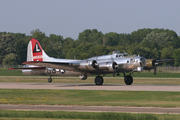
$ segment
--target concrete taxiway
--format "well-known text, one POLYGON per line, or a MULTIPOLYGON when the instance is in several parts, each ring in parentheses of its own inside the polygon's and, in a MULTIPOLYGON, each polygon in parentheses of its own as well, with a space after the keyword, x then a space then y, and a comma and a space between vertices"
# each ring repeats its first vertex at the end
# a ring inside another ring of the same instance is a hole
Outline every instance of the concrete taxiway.
POLYGON ((113 106, 81 106, 63 105, 14 105, 4 104, 0 104, 0 110, 27 110, 32 111, 30 110, 37 111, 70 111, 87 112, 115 112, 132 113, 150 113, 167 114, 180 114, 180 108, 169 108, 151 107, 131 107, 113 106))
MULTIPOLYGON (((0 84, 0 89, 55 89, 74 90, 110 90, 129 91, 180 91, 180 85, 167 85, 137 84, 128 85, 122 84, 103 84, 102 86, 98 86, 94 84, 80 83, 22 83, 18 82, 14 83, 2 82, 0 84)), ((113 106, 80 106, 60 105, 22 105, 4 104, 0 104, 0 110, 31 110, 50 111, 65 111, 94 112, 113 112, 142 113, 146 113, 171 114, 180 114, 180 108, 171 108, 151 107, 133 107, 113 106)))
POLYGON ((82 90, 112 90, 129 91, 180 91, 180 85, 164 85, 140 84, 124 85, 126 84, 103 84, 102 86, 98 86, 94 84, 80 83, 22 83, 18 82, 14 83, 1 82, 0 85, 0 89, 56 89, 73 90, 77 90, 75 89, 82 90))

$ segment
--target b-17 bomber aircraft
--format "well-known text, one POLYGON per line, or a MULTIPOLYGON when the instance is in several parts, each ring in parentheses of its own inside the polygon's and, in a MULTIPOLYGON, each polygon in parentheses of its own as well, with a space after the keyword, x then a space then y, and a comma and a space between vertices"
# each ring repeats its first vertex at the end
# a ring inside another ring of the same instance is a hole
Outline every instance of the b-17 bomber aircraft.
POLYGON ((103 77, 107 74, 113 74, 113 76, 118 75, 123 72, 124 77, 124 81, 126 85, 130 85, 133 83, 133 79, 131 75, 135 72, 141 72, 144 70, 156 69, 156 64, 169 61, 169 59, 163 60, 146 59, 142 57, 135 55, 131 55, 131 56, 126 53, 120 53, 119 51, 115 51, 110 55, 106 55, 93 57, 85 60, 64 59, 60 59, 49 57, 42 48, 39 42, 34 38, 30 40, 30 41, 27 48, 27 61, 23 63, 27 65, 26 67, 22 68, 9 68, 12 69, 22 69, 23 74, 26 75, 49 75, 48 82, 52 82, 52 80, 51 76, 57 75, 68 76, 79 76, 81 80, 86 80, 88 75, 97 75, 95 78, 95 84, 98 85, 102 85, 104 80, 103 81, 103 77))

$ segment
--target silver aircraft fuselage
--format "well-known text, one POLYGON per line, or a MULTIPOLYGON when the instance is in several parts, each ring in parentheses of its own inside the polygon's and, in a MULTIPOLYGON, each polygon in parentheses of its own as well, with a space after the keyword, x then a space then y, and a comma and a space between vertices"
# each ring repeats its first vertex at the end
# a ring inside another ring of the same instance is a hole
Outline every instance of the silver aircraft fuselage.
MULTIPOLYGON (((142 72, 144 67, 146 63, 144 62, 146 61, 145 58, 138 56, 130 56, 126 53, 113 53, 115 54, 108 55, 98 56, 90 58, 86 60, 80 60, 66 59, 62 59, 50 58, 55 62, 61 62, 74 63, 72 62, 80 63, 86 61, 93 61, 93 60, 97 61, 98 66, 99 65, 102 64, 102 68, 104 65, 104 68, 109 68, 108 63, 112 63, 114 62, 118 64, 116 66, 119 68, 115 71, 118 73, 125 72, 123 73, 130 72, 142 72)), ((34 70, 28 69, 30 70, 24 70, 22 71, 24 75, 49 75, 66 76, 78 76, 83 74, 92 75, 96 75, 100 73, 103 74, 113 73, 113 71, 109 71, 108 69, 103 69, 93 70, 90 72, 85 71, 87 70, 82 70, 81 72, 77 71, 78 68, 81 69, 79 65, 76 69, 72 68, 72 70, 68 70, 70 69, 65 67, 62 69, 50 68, 46 67, 46 69, 42 70, 34 70), (66 72, 61 72, 64 71, 66 72), (100 72, 97 72, 98 71, 100 72)))

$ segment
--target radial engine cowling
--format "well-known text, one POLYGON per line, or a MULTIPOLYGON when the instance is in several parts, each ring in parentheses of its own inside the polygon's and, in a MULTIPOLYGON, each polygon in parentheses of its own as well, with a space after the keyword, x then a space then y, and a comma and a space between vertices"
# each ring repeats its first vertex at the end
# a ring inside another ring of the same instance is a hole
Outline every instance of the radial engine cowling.
POLYGON ((102 70, 107 70, 109 72, 114 72, 114 70, 118 69, 117 64, 116 62, 102 62, 104 63, 99 63, 98 66, 99 69, 102 70))
POLYGON ((155 67, 156 63, 155 65, 156 61, 157 60, 151 59, 146 59, 146 67, 151 68, 151 67, 155 67))
POLYGON ((91 61, 92 60, 86 60, 88 61, 81 62, 80 65, 80 69, 83 70, 96 70, 98 66, 96 61, 95 60, 91 61))

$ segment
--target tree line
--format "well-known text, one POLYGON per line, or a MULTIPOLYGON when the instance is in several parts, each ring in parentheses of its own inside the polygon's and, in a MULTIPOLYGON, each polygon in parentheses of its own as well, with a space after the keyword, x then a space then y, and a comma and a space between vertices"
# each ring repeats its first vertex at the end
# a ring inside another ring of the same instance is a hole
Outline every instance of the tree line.
POLYGON ((27 46, 30 39, 35 38, 40 42, 45 52, 50 56, 56 58, 80 59, 86 59, 95 56, 110 54, 115 50, 119 50, 121 52, 125 51, 130 54, 136 54, 142 56, 146 58, 157 59, 173 59, 176 61, 171 62, 171 65, 180 66, 180 38, 175 31, 167 29, 149 29, 143 28, 145 29, 141 29, 134 31, 130 34, 122 33, 110 32, 104 34, 96 29, 87 29, 80 33, 77 40, 75 40, 69 37, 65 38, 60 35, 51 34, 48 36, 43 32, 38 29, 31 31, 31 35, 27 35, 22 33, 14 33, 0 32, 0 64, 5 65, 11 65, 22 64, 22 62, 26 61, 27 50, 27 46))

